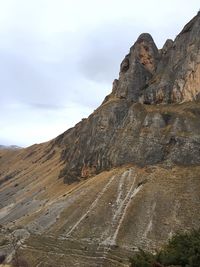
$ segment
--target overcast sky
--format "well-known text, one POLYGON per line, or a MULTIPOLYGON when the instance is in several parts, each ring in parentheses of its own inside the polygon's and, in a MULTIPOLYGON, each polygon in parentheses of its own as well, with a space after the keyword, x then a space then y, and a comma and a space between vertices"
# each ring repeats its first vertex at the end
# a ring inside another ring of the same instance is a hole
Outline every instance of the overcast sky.
POLYGON ((166 39, 170 38, 174 39, 183 27, 198 11, 200 7, 199 0, 168 0, 164 1, 158 0, 120 0, 0 0, 0 88, 1 92, 0 101, 0 144, 25 146, 46 141, 55 137, 82 119, 86 117, 102 102, 104 98, 111 90, 112 81, 118 77, 119 66, 123 58, 128 52, 130 47, 142 32, 149 32, 153 37, 158 47, 161 48, 166 39))

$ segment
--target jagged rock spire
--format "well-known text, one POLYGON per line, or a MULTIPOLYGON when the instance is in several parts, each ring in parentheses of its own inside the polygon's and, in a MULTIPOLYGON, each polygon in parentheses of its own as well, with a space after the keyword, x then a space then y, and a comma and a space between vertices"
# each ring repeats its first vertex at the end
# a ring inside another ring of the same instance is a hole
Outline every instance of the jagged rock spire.
POLYGON ((144 166, 150 164, 154 164, 168 160, 173 163, 188 164, 199 164, 200 160, 199 140, 187 137, 192 133, 199 136, 200 127, 198 116, 192 122, 188 115, 183 120, 180 114, 170 111, 168 115, 163 111, 159 113, 156 106, 152 107, 150 113, 147 105, 142 105, 137 103, 149 104, 178 103, 184 101, 188 101, 197 99, 200 89, 200 16, 199 14, 188 23, 174 41, 168 39, 162 49, 158 50, 151 36, 146 33, 142 33, 131 48, 129 54, 125 57, 120 66, 119 79, 114 80, 112 93, 105 99, 103 103, 88 119, 84 120, 55 140, 56 144, 63 148, 61 159, 65 162, 64 170, 60 172, 60 177, 64 177, 65 182, 69 183, 80 178, 86 178, 104 170, 110 169, 114 166, 119 166, 123 164, 132 163, 144 166), (186 138, 178 134, 185 133, 186 138))
POLYGON ((113 83, 113 88, 112 92, 111 97, 124 98, 130 101, 138 102, 141 91, 148 82, 152 77, 155 71, 159 57, 159 53, 151 35, 147 33, 142 33, 139 37, 135 43, 130 49, 129 55, 126 55, 120 66, 119 80, 115 79, 113 83))
POLYGON ((129 100, 127 101, 139 102, 146 104, 175 103, 190 101, 199 98, 200 92, 200 11, 183 29, 177 37, 174 42, 171 39, 167 40, 162 49, 159 52, 150 34, 146 33, 141 34, 133 46, 132 46, 128 55, 126 55, 120 66, 119 79, 114 79, 112 92, 105 100, 105 102, 112 98, 123 98, 129 100))

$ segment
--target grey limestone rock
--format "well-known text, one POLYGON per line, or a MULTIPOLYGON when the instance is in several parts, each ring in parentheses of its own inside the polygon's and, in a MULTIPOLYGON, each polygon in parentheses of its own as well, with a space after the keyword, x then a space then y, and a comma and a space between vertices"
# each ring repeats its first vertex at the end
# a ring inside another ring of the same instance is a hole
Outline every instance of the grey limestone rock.
POLYGON ((74 127, 52 141, 62 148, 61 160, 66 164, 60 174, 60 177, 64 177, 65 182, 70 183, 80 179, 84 179, 95 174, 113 167, 130 163, 142 166, 166 162, 185 165, 200 164, 200 109, 198 100, 200 92, 200 14, 198 13, 184 28, 174 41, 168 39, 162 49, 158 50, 151 36, 147 33, 141 34, 120 65, 119 78, 114 80, 112 93, 107 96, 101 106, 92 114, 88 118, 83 120, 74 127), (184 106, 181 102, 187 102, 184 106))
POLYGON ((132 101, 147 104, 177 103, 191 101, 198 99, 200 91, 200 13, 198 13, 183 29, 174 41, 169 39, 165 43, 162 49, 158 50, 151 36, 147 33, 141 34, 136 42, 131 48, 129 54, 124 59, 121 64, 118 82, 113 84, 113 90, 111 95, 106 100, 114 97, 121 98, 125 98, 132 101))

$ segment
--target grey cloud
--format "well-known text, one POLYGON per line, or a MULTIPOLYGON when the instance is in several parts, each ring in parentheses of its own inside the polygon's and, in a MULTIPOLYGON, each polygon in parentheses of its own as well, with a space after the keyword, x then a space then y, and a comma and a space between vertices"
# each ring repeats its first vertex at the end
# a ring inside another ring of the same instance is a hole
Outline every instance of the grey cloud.
MULTIPOLYGON (((145 10, 142 2, 136 3, 130 0, 123 2, 102 0, 97 4, 93 0, 80 1, 78 6, 75 1, 33 0, 11 0, 9 1, 1 1, 0 7, 0 86, 1 90, 0 105, 1 122, 0 143, 4 140, 17 140, 16 144, 30 144, 36 140, 40 140, 41 131, 34 132, 41 117, 40 125, 47 127, 54 126, 60 120, 61 126, 55 134, 59 134, 59 130, 72 125, 84 116, 90 113, 102 102, 104 97, 111 91, 112 81, 118 77, 119 66, 123 58, 140 33, 148 31, 152 34, 159 46, 168 38, 173 38, 177 30, 177 25, 183 25, 191 16, 191 10, 187 18, 183 16, 166 19, 173 10, 172 14, 176 14, 176 8, 172 9, 168 3, 164 5, 162 1, 154 0, 154 7, 149 1, 147 6, 152 6, 151 10, 145 10), (27 123, 32 124, 33 135, 30 139, 30 131, 26 137, 21 137, 27 128, 27 123), (167 13, 162 9, 156 11, 157 4, 169 7, 167 13), (10 137, 16 128, 19 136, 10 137), (177 19, 179 24, 174 24, 177 19), (68 118, 64 117, 67 112, 68 118), (48 113, 48 123, 46 118, 48 113)), ((175 1, 170 2, 176 7, 175 1)), ((191 2, 186 6, 191 7, 191 2)), ((184 14, 189 13, 186 9, 184 14)))
MULTIPOLYGON (((83 52, 82 50, 83 36, 79 36, 68 33, 59 33, 55 34, 54 39, 48 44, 48 39, 44 42, 40 42, 32 36, 32 38, 28 35, 26 42, 22 41, 21 32, 16 39, 16 32, 12 37, 12 42, 9 42, 9 36, 8 36, 3 48, 0 44, 0 55, 1 59, 0 64, 0 70, 1 74, 0 79, 0 86, 5 89, 3 96, 0 100, 0 102, 9 103, 13 99, 24 104, 33 105, 37 108, 55 109, 59 106, 62 107, 66 106, 68 103, 73 102, 93 107, 98 104, 98 95, 95 89, 92 91, 90 80, 83 76, 77 68, 77 63, 83 52), (91 99, 88 98, 88 94, 92 95, 94 92, 96 96, 91 99), (10 45, 6 46, 6 41, 10 45)), ((106 91, 102 89, 102 95, 106 91)), ((93 87, 97 87, 95 83, 93 87)))
POLYGON ((61 110, 66 107, 63 106, 54 104, 40 103, 29 103, 28 105, 30 108, 46 110, 61 110))
MULTIPOLYGON (((119 66, 124 57, 129 51, 129 49, 134 43, 138 37, 142 32, 152 32, 152 28, 144 23, 138 24, 133 20, 118 20, 120 21, 104 24, 103 24, 96 28, 86 35, 85 41, 83 49, 85 53, 82 53, 79 62, 79 67, 81 72, 89 79, 99 82, 108 82, 111 84, 114 78, 118 77, 119 66)), ((160 44, 162 40, 161 38, 157 40, 160 44)))

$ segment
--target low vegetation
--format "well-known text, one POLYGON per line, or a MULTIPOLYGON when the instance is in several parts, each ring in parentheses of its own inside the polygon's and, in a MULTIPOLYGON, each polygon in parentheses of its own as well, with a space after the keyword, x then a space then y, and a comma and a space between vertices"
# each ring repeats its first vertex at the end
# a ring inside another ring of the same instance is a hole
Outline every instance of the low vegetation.
POLYGON ((176 234, 171 238, 166 246, 161 250, 154 254, 149 252, 146 252, 140 249, 130 260, 131 262, 131 267, 163 267, 168 266, 193 267, 200 267, 200 229, 198 230, 193 230, 189 233, 176 234))

